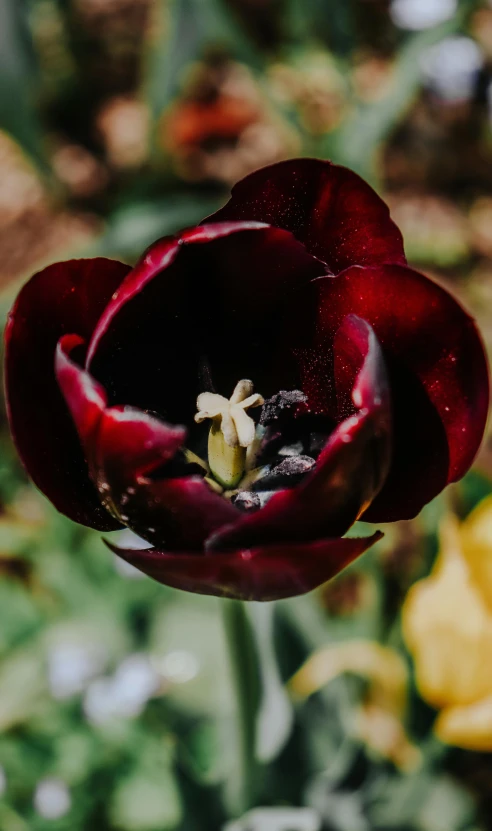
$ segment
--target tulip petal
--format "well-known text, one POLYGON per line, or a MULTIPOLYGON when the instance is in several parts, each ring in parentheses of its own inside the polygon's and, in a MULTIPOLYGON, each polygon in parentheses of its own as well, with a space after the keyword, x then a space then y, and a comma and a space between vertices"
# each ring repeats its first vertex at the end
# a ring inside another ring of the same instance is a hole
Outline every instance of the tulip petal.
MULTIPOLYGON (((467 705, 446 707, 439 713, 434 724, 434 732, 442 742, 475 752, 486 753, 492 752, 492 695, 467 705)), ((488 653, 483 658, 488 661, 488 653)))
POLYGON ((103 388, 81 367, 70 358, 69 351, 80 343, 80 338, 66 335, 60 342, 57 349, 56 364, 57 377, 75 423, 87 457, 92 478, 96 484, 102 502, 118 520, 152 543, 199 550, 208 536, 225 523, 234 521, 240 513, 232 504, 212 491, 202 479, 192 476, 171 479, 155 480, 151 475, 161 466, 172 459, 182 446, 187 432, 180 426, 168 425, 141 411, 131 408, 114 407, 106 408, 106 396, 103 388))
POLYGON ((276 321, 289 297, 312 279, 326 273, 326 267, 312 256, 286 231, 255 223, 220 223, 184 232, 179 240, 161 240, 153 246, 131 273, 99 322, 88 351, 87 368, 107 389, 112 404, 127 404, 157 412, 170 423, 192 424, 198 395, 208 388, 200 377, 204 361, 208 367, 217 393, 229 396, 241 378, 252 378, 259 393, 272 394, 278 391, 277 379, 268 374, 268 358, 275 348, 277 337, 276 321))
POLYGON ((112 551, 143 572, 159 582, 175 588, 196 593, 247 600, 270 601, 296 596, 310 591, 336 575, 382 537, 379 531, 367 538, 326 539, 306 544, 290 544, 268 545, 245 550, 209 554, 173 553, 151 549, 122 549, 106 539, 106 543, 112 551))
POLYGON ((61 513, 80 523, 105 532, 120 526, 103 508, 91 480, 76 431, 56 381, 53 367, 56 344, 65 332, 75 332, 88 341, 99 318, 110 299, 130 270, 128 266, 112 260, 93 259, 54 264, 33 276, 21 291, 10 314, 5 334, 6 348, 5 366, 7 407, 12 434, 20 456, 33 481, 61 513))
POLYGON ((359 517, 382 487, 389 467, 391 440, 390 401, 385 367, 380 347, 372 329, 365 321, 354 316, 348 316, 337 334, 334 347, 339 366, 338 375, 347 374, 346 366, 349 360, 352 379, 352 412, 335 429, 324 448, 313 471, 300 486, 276 493, 260 511, 247 515, 233 526, 221 529, 206 542, 208 550, 229 550, 236 547, 247 547, 268 543, 313 540, 317 538, 344 534, 359 517))
POLYGON ((230 235, 238 232, 260 230, 266 227, 263 223, 252 222, 232 223, 224 223, 205 228, 196 228, 184 231, 177 237, 165 237, 152 244, 143 255, 122 287, 114 296, 102 315, 89 346, 87 357, 87 366, 89 367, 99 346, 101 340, 106 336, 114 318, 129 302, 141 293, 143 289, 159 275, 166 271, 174 262, 180 252, 180 248, 185 244, 213 242, 218 239, 225 239, 230 235))
POLYGON ((83 371, 69 356, 77 347, 83 346, 83 340, 77 335, 65 335, 60 340, 57 346, 55 356, 55 375, 76 427, 91 473, 93 466, 93 448, 105 409, 107 401, 106 393, 103 387, 91 377, 89 373, 83 371))
POLYGON ((291 231, 306 247, 308 251, 325 262, 334 275, 352 265, 375 265, 387 263, 406 264, 401 233, 390 217, 387 206, 370 186, 351 170, 328 162, 315 159, 302 158, 277 163, 254 172, 233 187, 230 201, 220 210, 205 220, 206 223, 236 220, 257 220, 291 231))
POLYGON ((213 491, 203 479, 197 476, 185 476, 181 478, 170 478, 157 480, 141 479, 132 487, 127 488, 125 505, 121 506, 120 497, 120 510, 125 511, 125 522, 135 533, 155 546, 168 548, 175 551, 202 551, 206 539, 221 527, 235 521, 241 514, 230 501, 213 491))
MULTIPOLYGON (((304 293, 304 342, 295 353, 301 365, 302 387, 312 403, 318 399, 321 407, 328 388, 324 374, 330 369, 320 360, 313 360, 312 355, 329 354, 334 335, 347 314, 359 315, 372 326, 382 347, 388 369, 392 399, 394 440, 392 465, 384 487, 364 516, 367 521, 380 522, 411 518, 449 483, 458 480, 470 466, 481 442, 487 416, 489 395, 487 363, 480 338, 473 320, 447 291, 418 272, 399 266, 384 266, 379 268, 351 268, 337 277, 316 279, 304 293)), ((301 304, 297 303, 295 313, 299 321, 301 304)))
POLYGON ((147 474, 173 457, 182 445, 186 435, 185 427, 169 426, 143 412, 130 408, 106 408, 107 398, 103 387, 92 378, 90 374, 72 360, 69 353, 84 342, 78 336, 68 335, 61 338, 56 350, 55 367, 56 376, 75 423, 94 478, 99 480, 99 473, 108 472, 113 480, 118 481, 122 490, 136 478, 147 474))

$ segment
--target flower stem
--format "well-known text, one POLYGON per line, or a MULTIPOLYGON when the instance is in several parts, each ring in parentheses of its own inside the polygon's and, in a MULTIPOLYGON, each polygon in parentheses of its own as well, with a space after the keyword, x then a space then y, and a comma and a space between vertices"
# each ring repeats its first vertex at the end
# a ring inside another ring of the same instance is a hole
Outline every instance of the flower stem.
POLYGON ((236 814, 241 815, 255 804, 258 777, 257 763, 255 751, 256 737, 256 719, 259 703, 259 684, 258 657, 255 646, 254 639, 245 604, 241 601, 231 600, 222 601, 224 625, 228 649, 232 680, 235 693, 238 759, 236 765, 237 780, 233 784, 231 796, 236 814))

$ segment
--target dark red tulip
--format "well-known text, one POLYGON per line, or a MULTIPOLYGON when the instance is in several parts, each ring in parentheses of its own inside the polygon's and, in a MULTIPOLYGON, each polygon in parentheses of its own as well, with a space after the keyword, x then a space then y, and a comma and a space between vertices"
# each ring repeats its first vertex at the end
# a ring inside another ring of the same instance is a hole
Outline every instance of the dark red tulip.
POLYGON ((488 373, 483 348, 473 320, 443 288, 406 266, 401 236, 379 196, 354 173, 326 162, 302 159, 281 163, 252 174, 237 185, 228 204, 199 227, 154 243, 134 268, 101 258, 54 264, 34 276, 21 291, 7 324, 6 383, 11 429, 22 460, 35 483, 61 512, 78 522, 106 532, 128 526, 150 544, 147 549, 123 550, 108 542, 118 554, 160 582, 189 591, 264 601, 304 593, 329 579, 381 537, 379 531, 367 538, 343 537, 357 519, 380 522, 411 518, 449 483, 458 480, 470 466, 482 438, 488 407, 488 373))

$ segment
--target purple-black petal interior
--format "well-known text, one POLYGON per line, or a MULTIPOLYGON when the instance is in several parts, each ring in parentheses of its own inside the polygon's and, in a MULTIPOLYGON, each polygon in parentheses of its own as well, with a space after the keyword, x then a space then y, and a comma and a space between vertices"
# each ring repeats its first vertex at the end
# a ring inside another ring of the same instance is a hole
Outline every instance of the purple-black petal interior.
POLYGON ((193 424, 197 395, 203 391, 203 366, 208 367, 216 391, 229 397, 238 380, 251 377, 257 390, 266 395, 277 393, 281 379, 272 376, 270 357, 275 350, 283 307, 294 291, 325 272, 325 266, 311 256, 288 232, 264 226, 231 223, 203 228, 177 241, 174 256, 166 246, 166 266, 162 268, 158 257, 147 254, 132 276, 133 290, 116 299, 95 334, 95 345, 91 346, 91 372, 105 385, 111 404, 127 404, 157 413, 168 422, 186 424, 193 433, 197 431, 193 424))

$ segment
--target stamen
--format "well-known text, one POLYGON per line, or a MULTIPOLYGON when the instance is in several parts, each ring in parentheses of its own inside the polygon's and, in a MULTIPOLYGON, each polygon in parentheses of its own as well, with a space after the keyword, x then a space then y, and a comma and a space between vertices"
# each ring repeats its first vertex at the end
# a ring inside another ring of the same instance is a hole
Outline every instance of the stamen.
POLYGON ((307 397, 301 390, 279 390, 281 391, 265 401, 261 416, 260 423, 265 426, 273 423, 278 420, 282 412, 293 408, 299 404, 307 402, 307 397))
POLYGON ((292 487, 297 484, 315 467, 316 461, 311 457, 304 455, 297 456, 287 456, 281 462, 253 484, 254 491, 263 491, 267 490, 292 487))
POLYGON ((252 491, 239 491, 232 499, 233 504, 243 511, 246 512, 254 511, 261 507, 261 500, 259 495, 252 491))

